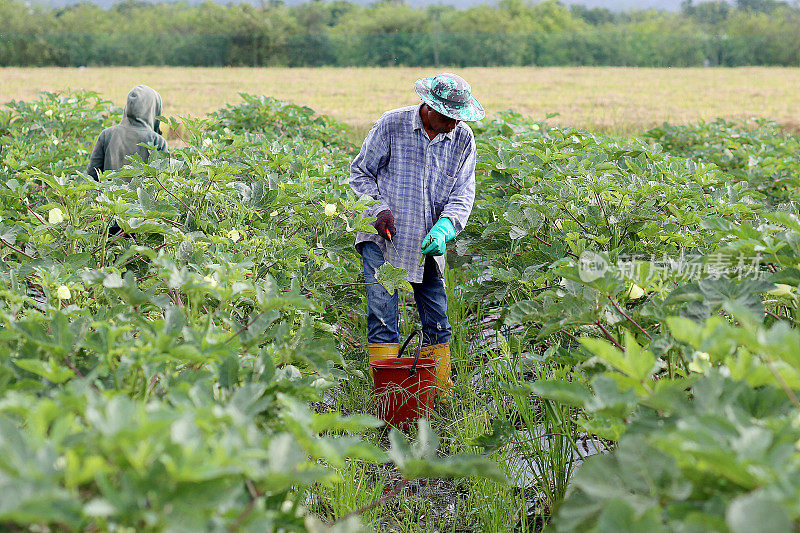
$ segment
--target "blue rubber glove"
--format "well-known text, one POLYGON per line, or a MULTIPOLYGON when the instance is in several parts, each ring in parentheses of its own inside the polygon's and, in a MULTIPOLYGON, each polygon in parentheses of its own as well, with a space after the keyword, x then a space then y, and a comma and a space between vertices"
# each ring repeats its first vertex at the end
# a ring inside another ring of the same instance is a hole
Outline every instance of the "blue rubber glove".
POLYGON ((422 253, 425 255, 439 256, 444 254, 446 250, 446 243, 455 238, 456 232, 452 222, 447 218, 440 218, 427 234, 423 240, 422 249, 422 253))

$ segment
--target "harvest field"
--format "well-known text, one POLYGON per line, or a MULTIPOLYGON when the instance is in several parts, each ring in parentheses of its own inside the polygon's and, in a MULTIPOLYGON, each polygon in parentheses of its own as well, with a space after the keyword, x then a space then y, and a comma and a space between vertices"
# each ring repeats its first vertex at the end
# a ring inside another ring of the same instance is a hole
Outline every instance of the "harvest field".
MULTIPOLYGON (((457 69, 471 83, 475 93, 490 114, 510 109, 540 120, 550 113, 560 113, 551 123, 624 134, 637 133, 666 121, 673 123, 693 122, 701 119, 767 117, 796 130, 800 127, 800 111, 796 89, 800 84, 800 68, 678 69, 614 68, 538 68, 500 67, 457 69)), ((150 85, 162 94, 165 113, 174 116, 200 116, 239 100, 238 93, 265 94, 309 107, 353 126, 357 136, 362 136, 380 114, 386 110, 414 103, 413 80, 434 74, 443 69, 421 68, 258 68, 93 68, 0 68, 0 102, 32 99, 38 91, 70 88, 92 90, 121 106, 129 89, 139 83, 150 85)))
MULTIPOLYGON (((60 93, 17 102, 0 111, 0 495, 0 529, 50 531, 383 531, 534 532, 546 525, 559 532, 608 531, 796 532, 800 523, 800 339, 798 307, 800 279, 800 141, 769 121, 665 125, 626 139, 584 129, 562 128, 509 112, 473 125, 478 149, 476 202, 469 225, 449 246, 447 278, 455 386, 451 402, 439 404, 407 435, 376 420, 366 360, 366 319, 360 263, 352 245, 355 232, 371 225, 361 214, 370 200, 355 197, 347 184, 348 164, 357 149, 337 121, 270 98, 249 96, 207 117, 168 120, 185 144, 93 181, 82 174, 93 142, 102 127, 119 122, 119 109, 90 94, 60 93), (108 234, 114 220, 125 232, 108 234)), ((403 292, 403 338, 415 328, 412 298, 403 292)), ((403 274, 389 271, 380 282, 391 291, 403 274)), ((491 94, 486 80, 476 82, 476 94, 491 94)))

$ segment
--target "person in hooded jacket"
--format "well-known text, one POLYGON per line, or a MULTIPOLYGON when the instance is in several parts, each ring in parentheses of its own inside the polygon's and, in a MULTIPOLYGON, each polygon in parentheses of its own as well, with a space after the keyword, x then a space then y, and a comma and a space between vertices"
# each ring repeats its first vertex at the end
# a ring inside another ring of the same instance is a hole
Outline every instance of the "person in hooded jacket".
POLYGON ((148 149, 139 144, 153 145, 160 151, 167 151, 167 141, 161 136, 158 117, 162 110, 162 101, 160 95, 153 89, 145 85, 137 85, 128 94, 126 104, 120 124, 104 129, 99 136, 90 157, 86 173, 98 181, 98 171, 115 171, 123 167, 127 162, 127 156, 138 153, 143 161, 147 162, 149 154, 148 149))

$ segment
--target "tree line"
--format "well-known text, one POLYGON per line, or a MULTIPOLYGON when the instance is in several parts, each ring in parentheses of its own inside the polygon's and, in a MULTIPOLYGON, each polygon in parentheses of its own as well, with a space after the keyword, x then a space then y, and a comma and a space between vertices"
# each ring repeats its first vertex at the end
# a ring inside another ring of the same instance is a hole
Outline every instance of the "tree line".
POLYGON ((800 66, 800 8, 778 0, 684 1, 679 12, 640 10, 621 12, 563 4, 555 0, 531 3, 520 0, 506 0, 465 9, 439 5, 413 9, 402 1, 384 0, 365 6, 345 0, 314 0, 290 7, 279 0, 223 5, 207 1, 198 5, 123 0, 107 10, 89 2, 61 8, 33 6, 23 0, 0 1, 0 66, 163 65, 210 66, 402 66, 595 65, 656 67, 769 65, 800 66))

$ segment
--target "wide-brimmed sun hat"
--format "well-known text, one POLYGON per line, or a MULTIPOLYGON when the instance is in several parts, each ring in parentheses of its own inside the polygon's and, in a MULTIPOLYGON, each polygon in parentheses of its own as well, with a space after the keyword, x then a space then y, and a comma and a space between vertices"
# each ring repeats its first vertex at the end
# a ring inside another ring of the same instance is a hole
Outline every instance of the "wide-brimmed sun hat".
POLYGON ((451 118, 468 122, 476 121, 485 117, 485 112, 482 106, 472 95, 469 83, 458 75, 450 73, 442 73, 434 77, 420 79, 415 82, 415 91, 426 104, 441 114, 451 118))

